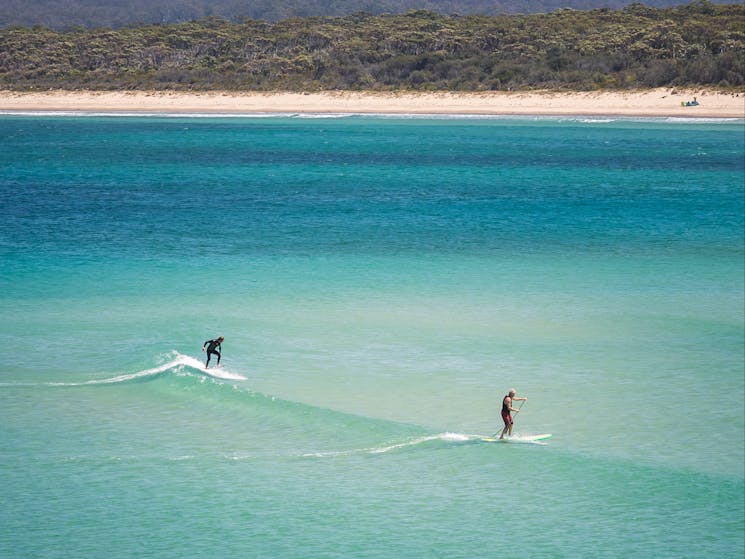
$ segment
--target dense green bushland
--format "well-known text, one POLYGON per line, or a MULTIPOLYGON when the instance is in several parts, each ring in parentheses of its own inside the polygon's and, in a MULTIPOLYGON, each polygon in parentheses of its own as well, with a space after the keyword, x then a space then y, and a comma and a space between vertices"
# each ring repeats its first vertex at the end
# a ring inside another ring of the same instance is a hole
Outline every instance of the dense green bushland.
MULTIPOLYGON (((295 17, 330 16, 340 17, 363 11, 374 15, 403 13, 413 10, 428 10, 447 15, 491 15, 524 13, 546 13, 565 8, 584 10, 600 8, 620 9, 630 4, 634 0, 125 0, 1 0, 0 5, 0 27, 11 25, 33 26, 42 25, 55 29, 64 29, 73 26, 116 28, 129 25, 177 23, 209 17, 218 17, 233 21, 247 18, 274 21, 295 17)), ((687 3, 691 0, 644 0, 645 6, 668 7, 687 3)), ((716 3, 733 3, 725 0, 715 0, 716 3)))
POLYGON ((499 16, 446 16, 421 11, 393 16, 374 16, 362 13, 340 18, 293 18, 274 23, 252 20, 235 23, 215 18, 178 24, 92 30, 81 28, 60 32, 41 27, 0 29, 0 87, 19 90, 46 88, 83 89, 274 90, 391 90, 395 89, 471 91, 540 88, 592 89, 667 86, 701 86, 742 87, 745 83, 745 8, 741 5, 715 5, 705 1, 685 6, 657 10, 637 4, 621 10, 559 11, 548 14, 499 16))

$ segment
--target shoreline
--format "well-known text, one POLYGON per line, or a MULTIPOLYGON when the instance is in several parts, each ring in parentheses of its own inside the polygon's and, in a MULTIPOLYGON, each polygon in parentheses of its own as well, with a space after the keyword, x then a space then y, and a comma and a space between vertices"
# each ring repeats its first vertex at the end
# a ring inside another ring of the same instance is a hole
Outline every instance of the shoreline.
POLYGON ((523 92, 480 92, 476 93, 446 92, 330 92, 308 93, 280 92, 186 92, 164 91, 62 91, 30 92, 0 91, 0 111, 55 112, 59 111, 82 112, 204 113, 209 114, 301 113, 308 114, 341 113, 362 114, 463 115, 610 116, 704 118, 745 118, 745 92, 723 92, 695 89, 656 88, 642 91, 563 92, 549 91, 523 92), (681 106, 695 98, 698 106, 681 106))

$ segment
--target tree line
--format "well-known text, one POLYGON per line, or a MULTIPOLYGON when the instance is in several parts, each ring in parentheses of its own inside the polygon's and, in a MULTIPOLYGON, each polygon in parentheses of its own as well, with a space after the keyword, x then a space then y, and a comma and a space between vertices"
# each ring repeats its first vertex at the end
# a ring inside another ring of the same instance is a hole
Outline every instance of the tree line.
POLYGON ((0 30, 0 88, 18 90, 58 88, 69 89, 288 91, 357 90, 486 91, 548 88, 582 90, 674 86, 713 86, 738 89, 745 85, 745 5, 721 5, 700 1, 686 6, 655 8, 634 4, 620 10, 561 10, 547 14, 484 16, 447 16, 428 11, 376 16, 363 12, 343 17, 289 18, 275 23, 250 19, 234 23, 217 17, 176 24, 97 29, 77 28, 61 31, 40 27, 12 27, 0 30))
MULTIPOLYGON (((3 0, 0 4, 0 28, 12 25, 32 26, 42 25, 55 29, 64 29, 77 25, 87 27, 117 27, 155 23, 177 23, 211 17, 219 17, 233 21, 248 18, 273 21, 296 17, 331 16, 340 17, 364 11, 373 15, 404 13, 413 10, 428 10, 447 15, 490 15, 524 13, 546 13, 565 8, 584 10, 600 8, 621 9, 635 0, 126 0, 37 0, 3 0)), ((645 5, 657 7, 667 7, 683 4, 691 0, 644 0, 645 5)), ((727 0, 715 0, 716 3, 728 3, 727 0)))

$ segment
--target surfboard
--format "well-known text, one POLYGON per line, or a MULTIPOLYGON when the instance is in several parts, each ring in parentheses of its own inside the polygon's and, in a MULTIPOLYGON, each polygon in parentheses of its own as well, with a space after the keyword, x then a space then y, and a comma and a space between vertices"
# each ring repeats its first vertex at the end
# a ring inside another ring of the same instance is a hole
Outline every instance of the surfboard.
POLYGON ((224 380, 247 380, 246 377, 237 373, 233 373, 223 368, 223 364, 217 365, 210 365, 207 369, 203 364, 198 368, 206 374, 211 377, 224 380))
POLYGON ((543 441, 552 437, 552 434, 538 434, 536 435, 517 435, 512 437, 508 437, 501 439, 494 437, 481 437, 482 442, 523 443, 527 443, 543 441))

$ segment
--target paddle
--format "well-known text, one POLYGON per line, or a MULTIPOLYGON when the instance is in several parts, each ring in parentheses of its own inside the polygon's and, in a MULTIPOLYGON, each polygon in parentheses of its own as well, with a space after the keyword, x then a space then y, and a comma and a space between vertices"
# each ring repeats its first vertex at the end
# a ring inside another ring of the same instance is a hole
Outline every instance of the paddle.
MULTIPOLYGON (((522 400, 520 406, 518 408, 518 412, 520 411, 522 407, 526 400, 522 400)), ((513 418, 513 427, 514 425, 514 419, 516 418, 513 418)))

